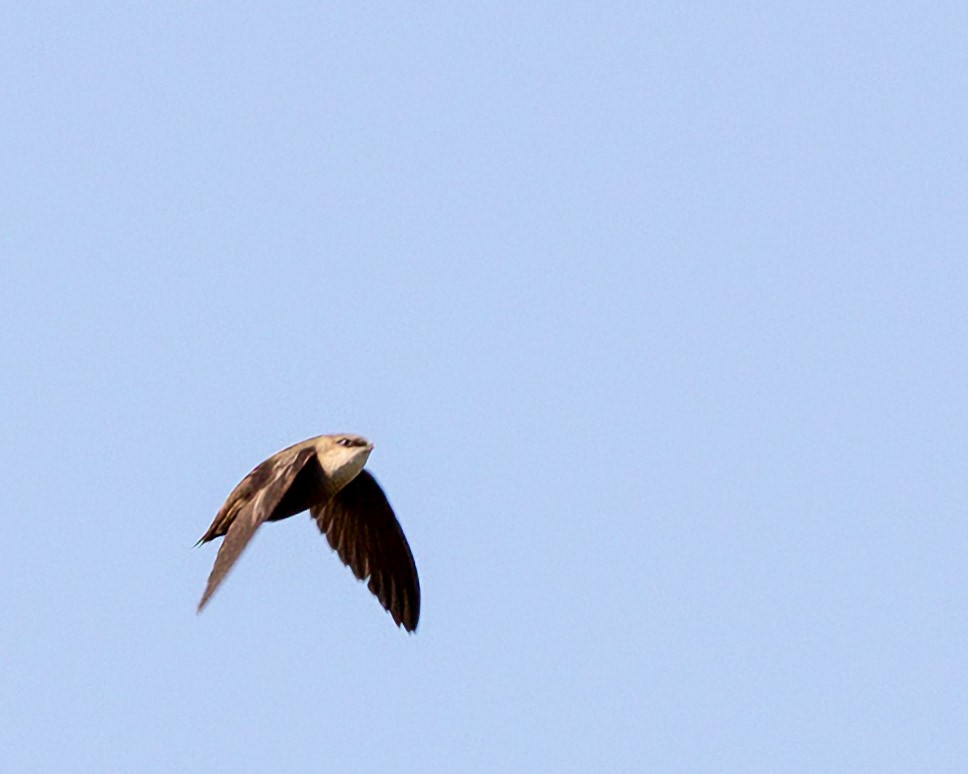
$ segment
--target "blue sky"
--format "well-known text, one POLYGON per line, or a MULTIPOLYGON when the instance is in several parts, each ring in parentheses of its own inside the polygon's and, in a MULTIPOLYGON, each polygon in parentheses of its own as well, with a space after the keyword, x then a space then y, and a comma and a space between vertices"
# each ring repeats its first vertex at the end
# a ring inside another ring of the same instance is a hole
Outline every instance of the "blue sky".
POLYGON ((255 771, 964 772, 968 766, 968 595, 965 460, 968 423, 967 12, 963 3, 661 4, 154 4, 34 2, 0 13, 0 398, 3 538, 0 542, 0 751, 4 771, 255 771), (368 435, 378 446, 369 461, 404 525, 420 570, 424 611, 416 636, 403 634, 331 552, 307 515, 265 527, 202 616, 194 615, 216 547, 191 548, 238 479, 268 454, 308 436, 342 430, 368 435))

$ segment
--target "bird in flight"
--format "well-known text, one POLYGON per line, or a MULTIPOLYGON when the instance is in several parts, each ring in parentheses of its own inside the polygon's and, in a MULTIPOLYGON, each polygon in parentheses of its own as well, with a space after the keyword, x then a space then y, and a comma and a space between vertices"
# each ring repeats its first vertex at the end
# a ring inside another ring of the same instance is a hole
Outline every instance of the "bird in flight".
POLYGON ((363 468, 374 446, 366 439, 355 434, 320 435, 283 449, 254 468, 234 489, 197 545, 224 536, 198 608, 200 613, 252 538, 257 528, 266 521, 277 521, 307 510, 340 558, 361 581, 369 576, 368 587, 397 624, 412 633, 419 620, 420 592, 416 566, 407 540, 384 493, 374 477, 363 468))

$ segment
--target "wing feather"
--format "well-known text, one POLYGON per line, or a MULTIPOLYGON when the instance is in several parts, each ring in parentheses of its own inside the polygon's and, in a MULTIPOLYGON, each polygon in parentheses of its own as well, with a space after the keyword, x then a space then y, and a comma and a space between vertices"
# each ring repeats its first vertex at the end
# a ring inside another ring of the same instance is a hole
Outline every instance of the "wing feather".
POLYGON ((310 511, 331 546, 359 580, 369 577, 368 589, 375 595, 397 624, 412 632, 416 629, 420 610, 420 590, 416 566, 407 540, 382 489, 371 474, 363 470, 324 506, 313 506, 310 511))
POLYGON ((297 476, 315 455, 314 447, 301 447, 294 447, 283 451, 261 464, 241 482, 220 511, 208 533, 200 542, 210 539, 209 533, 224 534, 224 539, 220 547, 204 593, 196 611, 201 612, 212 595, 226 576, 261 524, 270 518, 291 487, 297 476))

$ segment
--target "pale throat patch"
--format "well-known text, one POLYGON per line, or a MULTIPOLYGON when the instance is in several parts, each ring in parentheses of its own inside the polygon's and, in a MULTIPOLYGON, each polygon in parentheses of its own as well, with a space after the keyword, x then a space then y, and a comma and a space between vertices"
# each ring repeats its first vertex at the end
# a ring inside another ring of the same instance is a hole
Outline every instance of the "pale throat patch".
POLYGON ((336 445, 331 447, 321 456, 317 451, 317 456, 323 469, 332 480, 339 490, 359 474, 367 462, 371 449, 360 447, 344 447, 336 445))

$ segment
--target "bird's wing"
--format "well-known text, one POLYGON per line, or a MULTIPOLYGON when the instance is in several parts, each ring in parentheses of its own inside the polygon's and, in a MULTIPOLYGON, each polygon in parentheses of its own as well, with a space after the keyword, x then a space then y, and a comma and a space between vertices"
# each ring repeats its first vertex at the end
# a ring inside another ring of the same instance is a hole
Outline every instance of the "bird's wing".
POLYGON ((412 632, 416 629, 420 610, 420 591, 416 566, 406 538, 383 491, 371 474, 363 470, 324 506, 314 506, 310 510, 319 527, 343 562, 350 567, 358 579, 369 577, 368 587, 394 619, 395 623, 412 632))
POLYGON ((265 483, 248 493, 248 499, 240 508, 229 526, 219 550, 204 593, 198 606, 200 612, 241 554, 259 526, 269 518, 308 461, 314 457, 316 451, 312 446, 284 450, 258 467, 250 476, 260 472, 256 479, 263 478, 265 483), (259 470, 266 467, 265 473, 259 470))

